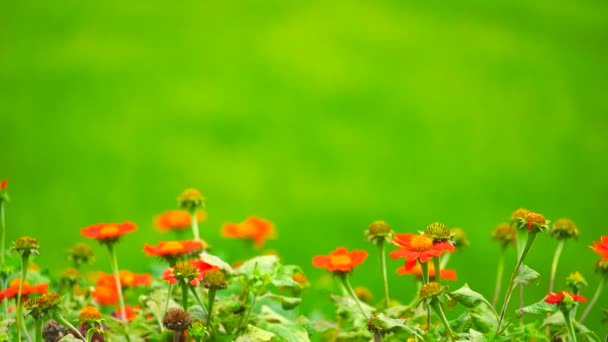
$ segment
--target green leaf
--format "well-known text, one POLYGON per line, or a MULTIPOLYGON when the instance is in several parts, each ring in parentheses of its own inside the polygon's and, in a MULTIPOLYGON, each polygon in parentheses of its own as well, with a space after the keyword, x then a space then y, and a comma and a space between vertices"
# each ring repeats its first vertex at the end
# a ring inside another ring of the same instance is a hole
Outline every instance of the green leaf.
POLYGON ((270 293, 267 293, 264 297, 274 301, 280 303, 283 309, 286 310, 290 310, 294 308, 300 304, 302 300, 301 298, 295 297, 290 297, 282 296, 270 293))
POLYGON ((467 341, 476 342, 485 342, 486 340, 484 336, 481 332, 477 331, 474 329, 470 329, 469 332, 469 336, 467 340, 467 341))
POLYGON ((275 334, 271 332, 258 328, 252 325, 248 325, 245 333, 237 338, 234 342, 273 342, 278 341, 275 334))
POLYGON ((210 254, 208 253, 201 253, 200 256, 200 260, 201 260, 210 265, 215 266, 219 268, 223 271, 228 274, 232 274, 235 272, 234 271, 230 265, 218 257, 210 254))
MULTIPOLYGON (((343 315, 345 314, 354 319, 358 319, 363 321, 367 321, 366 317, 363 317, 361 311, 356 303, 353 299, 349 297, 345 297, 334 295, 330 295, 330 297, 336 304, 338 308, 338 314, 343 315)), ((364 303, 360 303, 367 317, 370 317, 375 310, 374 308, 364 303)))
POLYGON ((474 309, 470 309, 470 315, 473 328, 478 331, 486 334, 486 336, 494 334, 497 328, 498 324, 498 319, 493 314, 493 310, 486 306, 479 306, 474 309))
POLYGON ((301 271, 300 267, 293 265, 280 265, 276 270, 271 277, 271 281, 274 286, 279 287, 301 288, 300 284, 294 281, 292 277, 296 273, 301 271))
POLYGON ((454 300, 455 300, 463 305, 468 308, 474 308, 481 304, 481 303, 485 304, 490 308, 492 313, 497 317, 498 316, 494 308, 487 299, 480 294, 474 291, 469 288, 468 284, 465 283, 462 287, 452 292, 448 292, 448 296, 454 300))
POLYGON ((207 317, 205 309, 204 309, 199 305, 194 305, 189 308, 188 307, 188 312, 193 320, 206 321, 206 317, 207 317))
POLYGON ((520 271, 514 281, 513 288, 517 287, 521 284, 526 285, 537 282, 540 280, 540 274, 536 271, 525 265, 522 265, 520 271))
POLYGON ((266 321, 262 321, 257 324, 263 329, 269 331, 276 335, 280 341, 293 342, 308 342, 310 341, 307 330, 303 327, 299 325, 292 323, 282 324, 270 323, 266 321))
POLYGON ((380 329, 384 332, 393 333, 403 332, 410 336, 416 336, 422 338, 422 332, 415 329, 411 327, 406 325, 404 320, 400 319, 389 318, 383 314, 380 314, 372 316, 371 321, 373 325, 380 329))
POLYGON ((279 258, 274 255, 269 255, 267 256, 261 256, 252 258, 248 260, 239 267, 236 271, 237 275, 238 274, 250 276, 271 275, 279 264, 279 258))
POLYGON ((58 342, 82 342, 82 340, 73 336, 74 335, 68 334, 59 340, 58 342))
POLYGON ((521 317, 525 314, 541 315, 548 313, 553 313, 557 311, 557 305, 549 304, 544 299, 538 302, 527 306, 516 311, 516 314, 521 317))

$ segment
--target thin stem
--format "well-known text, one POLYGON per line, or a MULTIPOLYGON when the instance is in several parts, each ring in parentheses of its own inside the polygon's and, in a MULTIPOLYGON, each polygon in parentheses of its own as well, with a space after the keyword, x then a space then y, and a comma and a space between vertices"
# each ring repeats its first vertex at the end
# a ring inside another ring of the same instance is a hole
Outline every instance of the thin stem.
POLYGON ((520 255, 516 266, 511 276, 502 308, 497 327, 496 333, 498 336, 501 331, 501 325, 505 315, 512 293, 514 286, 514 281, 525 259, 536 237, 537 233, 538 232, 532 231, 528 233, 525 245, 520 255))
POLYGON ((572 342, 577 342, 576 335, 570 311, 564 310, 560 311, 562 312, 570 337, 572 342))
POLYGON ((191 210, 191 225, 193 233, 194 239, 195 240, 197 241, 200 240, 199 233, 198 221, 196 213, 197 212, 196 209, 192 209, 194 210, 191 210))
POLYGON ((59 323, 63 325, 77 334, 79 338, 83 339, 84 340, 85 338, 76 327, 75 327, 60 314, 61 313, 56 312, 53 316, 54 319, 59 323))
MULTIPOLYGON (((423 285, 428 283, 429 281, 429 274, 428 265, 427 263, 423 263, 421 262, 420 264, 421 268, 423 281, 423 285)), ((427 305, 426 310, 427 308, 427 331, 430 330, 431 324, 431 310, 430 306, 427 305)))
POLYGON ((450 327, 444 311, 437 298, 432 298, 431 301, 430 306, 433 310, 440 318, 447 334, 448 334, 452 342, 456 341, 454 337, 453 333, 450 327))
POLYGON ((207 324, 207 328, 209 329, 212 320, 213 306, 215 298, 216 293, 216 289, 212 288, 210 288, 208 294, 208 305, 207 324))
POLYGON ((202 302, 196 291, 195 287, 190 286, 190 289, 192 293, 197 301, 197 302, 201 307, 201 308, 205 314, 209 314, 206 311, 205 307, 202 302))
POLYGON ((349 293, 350 295, 356 303, 363 316, 367 321, 369 318, 365 312, 362 305, 352 287, 349 280, 348 279, 348 275, 341 275, 340 277, 345 287, 349 293))
POLYGON ((602 277, 599 283, 596 291, 592 299, 587 306, 581 316, 578 323, 582 323, 590 312, 594 305, 597 301, 599 298, 605 283, 606 277, 602 277))
POLYGON ((169 304, 173 289, 173 284, 170 283, 168 289, 167 297, 166 298, 163 312, 163 316, 165 315, 168 310, 168 308, 169 304))
POLYGON ((173 333, 173 342, 180 342, 182 341, 183 331, 177 330, 176 329, 173 333))
POLYGON ((441 268, 439 260, 439 257, 433 257, 434 271, 435 274, 434 279, 435 282, 440 283, 440 272, 441 268))
POLYGON ((18 341, 21 341, 21 333, 23 328, 22 301, 21 303, 22 296, 23 286, 26 279, 28 265, 29 263, 29 256, 25 254, 22 254, 20 259, 21 261, 20 282, 18 291, 17 302, 17 309, 16 313, 17 325, 18 332, 17 330, 18 341))
MULTIPOLYGON (((523 309, 524 305, 524 287, 523 283, 520 283, 519 286, 519 308, 520 310, 523 309)), ((524 315, 521 315, 519 318, 521 324, 525 323, 524 322, 524 315)), ((519 271, 520 274, 523 270, 523 266, 520 266, 519 271)))
POLYGON ((187 283, 183 282, 182 283, 181 285, 182 289, 182 306, 185 311, 189 310, 188 309, 188 289, 189 285, 187 283))
POLYGON ((445 254, 441 256, 441 261, 440 265, 442 269, 445 269, 449 261, 452 254, 453 253, 445 253, 445 254))
POLYGON ((254 307, 257 299, 257 292, 253 297, 252 303, 247 312, 245 316, 243 316, 243 320, 242 324, 244 324, 244 326, 240 328, 242 329, 246 329, 248 322, 249 318, 254 307))
POLYGON ((554 255, 553 260, 551 266, 551 270, 549 288, 549 292, 553 292, 554 290, 554 285, 556 273, 557 268, 561 253, 565 244, 565 240, 561 238, 558 242, 554 255))
POLYGON ((0 260, 0 266, 4 266, 5 264, 5 238, 6 234, 5 223, 4 200, 2 199, 1 199, 0 200, 0 225, 1 245, 0 249, 1 247, 0 253, 1 251, 0 260))
POLYGON ((120 319, 124 324, 126 328, 128 323, 126 312, 123 294, 122 293, 122 286, 119 275, 119 270, 117 261, 116 254, 112 245, 108 245, 108 250, 110 258, 111 266, 115 282, 118 295, 119 303, 119 307, 121 315, 120 319))
POLYGON ((35 341, 37 342, 41 342, 43 341, 42 336, 42 329, 43 321, 40 317, 39 319, 35 319, 34 326, 35 324, 35 341))
POLYGON ((504 249, 502 249, 499 258, 497 269, 497 273, 495 289, 492 302, 492 306, 496 307, 496 306, 501 289, 501 285, 504 271, 504 249))
POLYGON ((386 259, 384 244, 384 240, 380 240, 378 243, 378 250, 380 258, 382 276, 383 276, 384 293, 385 295, 386 307, 388 308, 390 305, 389 289, 388 282, 387 274, 386 259))

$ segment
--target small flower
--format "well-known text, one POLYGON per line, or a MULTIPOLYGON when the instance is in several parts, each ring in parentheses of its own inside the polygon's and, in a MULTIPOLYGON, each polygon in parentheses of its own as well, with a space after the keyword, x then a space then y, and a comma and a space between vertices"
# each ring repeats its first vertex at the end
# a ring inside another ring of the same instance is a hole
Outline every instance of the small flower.
POLYGON ((367 237, 370 242, 378 243, 381 242, 390 241, 390 240, 394 234, 394 232, 390 226, 384 221, 379 220, 371 223, 365 232, 367 237))
POLYGON ((119 296, 117 290, 115 286, 96 286, 93 291, 93 299, 101 305, 115 305, 118 301, 119 296))
POLYGON ((452 252, 455 248, 448 242, 443 242, 433 243, 433 240, 429 237, 425 235, 401 234, 396 234, 392 241, 394 245, 402 248, 392 252, 388 255, 394 259, 402 258, 402 257, 406 259, 405 267, 409 270, 415 266, 417 259, 422 263, 426 263, 433 257, 440 257, 444 251, 450 251, 449 245, 452 252))
POLYGON ((458 228, 453 228, 449 230, 451 234, 451 239, 454 243, 454 245, 459 247, 460 248, 467 247, 471 244, 467 237, 466 233, 462 229, 458 228))
POLYGON ((258 217, 253 216, 248 218, 243 222, 238 224, 236 223, 228 223, 223 226, 221 233, 223 237, 242 239, 252 239, 255 247, 259 248, 264 245, 265 240, 275 238, 276 236, 274 225, 272 222, 258 217))
POLYGON ((550 230, 550 234, 558 239, 567 239, 571 238, 578 239, 579 235, 579 232, 577 227, 573 221, 569 219, 565 218, 560 218, 554 222, 550 230))
POLYGON ((423 285, 420 290, 419 293, 419 297, 424 300, 429 298, 433 298, 438 296, 444 293, 445 289, 442 285, 436 282, 430 282, 428 283, 423 285))
POLYGON ((367 252, 363 250, 360 251, 354 250, 350 253, 345 247, 339 247, 328 256, 315 256, 312 262, 314 267, 322 268, 326 268, 328 271, 344 273, 349 272, 355 267, 362 263, 368 256, 367 252))
POLYGON ((601 256, 603 261, 608 261, 608 236, 602 236, 601 238, 601 242, 599 242, 593 241, 594 246, 589 246, 589 247, 601 256))
POLYGON ((548 229, 548 222, 543 215, 538 213, 532 212, 528 212, 524 217, 524 218, 519 220, 519 227, 520 229, 525 227, 529 232, 535 231, 538 232, 548 229))
POLYGON ((183 241, 164 241, 155 246, 145 244, 144 249, 148 256, 158 256, 169 261, 170 262, 181 259, 198 254, 200 252, 209 246, 203 240, 185 240, 183 241))
POLYGON ((517 231, 514 226, 507 223, 500 223, 492 233, 492 238, 500 243, 503 248, 505 248, 510 245, 515 245, 517 240, 517 231))
POLYGON ((227 281, 224 272, 218 269, 214 269, 216 270, 211 270, 205 273, 202 280, 203 286, 208 289, 213 289, 217 290, 219 289, 223 289, 227 287, 227 281))
POLYGON ((95 239, 102 243, 110 245, 116 242, 123 234, 137 230, 137 226, 130 222, 125 222, 120 224, 113 223, 107 224, 103 223, 92 225, 86 228, 81 228, 81 234, 86 237, 95 239))
MULTIPOLYGON (((165 232, 173 230, 184 230, 190 228, 192 222, 191 215, 188 211, 184 210, 171 210, 163 213, 155 218, 155 225, 160 231, 165 232)), ((206 212, 200 211, 196 212, 197 221, 199 223, 205 220, 207 216, 206 212)))
POLYGON ((354 288, 354 292, 358 299, 365 303, 369 304, 373 301, 373 296, 371 292, 368 288, 361 286, 359 286, 354 288))
POLYGON ((584 278, 580 273, 580 272, 576 271, 576 272, 570 274, 566 279, 566 285, 572 289, 574 290, 572 291, 578 292, 584 288, 588 285, 586 280, 584 278))
POLYGON ((100 312, 96 307, 92 306, 88 305, 90 306, 85 306, 81 311, 78 317, 79 321, 82 323, 99 323, 102 321, 102 317, 100 312))
MULTIPOLYGON (((28 280, 23 281, 22 296, 26 296, 31 293, 40 293, 38 294, 46 293, 48 290, 49 284, 40 284, 31 286, 28 280)), ((21 282, 20 278, 16 278, 9 283, 9 287, 0 292, 0 299, 11 298, 17 296, 19 288, 21 282)))
POLYGON ((2 191, 2 192, 6 191, 7 185, 8 185, 8 181, 5 179, 0 182, 0 191, 2 191))
POLYGON ((196 267, 190 263, 186 262, 178 262, 175 266, 163 271, 163 280, 169 281, 169 283, 173 285, 180 281, 187 283, 193 286, 197 286, 201 281, 203 277, 202 273, 196 267))
MULTIPOLYGON (((412 269, 408 269, 404 266, 397 268, 397 274, 402 275, 408 274, 416 276, 417 279, 422 279, 422 268, 420 264, 416 264, 412 269)), ((452 269, 441 269, 439 276, 446 280, 452 281, 456 281, 457 279, 456 271, 452 269)), ((429 279, 434 280, 436 275, 434 265, 433 263, 429 263, 428 265, 429 279)))
POLYGON ((72 261, 76 266, 92 263, 94 260, 94 253, 92 248, 88 244, 84 243, 76 243, 69 249, 68 254, 68 260, 72 261))
POLYGON ((426 227, 425 232, 424 230, 424 235, 430 238, 435 242, 443 242, 447 241, 451 238, 451 234, 449 229, 444 224, 439 222, 435 222, 426 227))
POLYGON ((192 321, 189 313, 180 308, 170 308, 166 313, 164 317, 162 323, 167 329, 180 332, 186 330, 191 325, 192 321))
POLYGON ((517 222, 520 220, 525 218, 525 214, 526 215, 530 212, 528 209, 520 208, 518 209, 512 213, 511 217, 511 221, 513 222, 517 222))
POLYGON ((574 301, 581 302, 587 302, 586 298, 580 295, 576 295, 568 292, 566 291, 562 291, 558 293, 548 293, 545 299, 545 302, 551 304, 560 304, 563 302, 568 302, 568 301, 573 303, 574 301))
POLYGON ((42 336, 45 341, 59 341, 68 334, 68 330, 62 325, 51 319, 44 326, 42 332, 42 336))
POLYGON ((12 250, 18 252, 24 256, 28 256, 32 254, 39 255, 40 246, 35 238, 26 236, 17 239, 13 244, 12 250))
POLYGON ((204 198, 200 192, 196 189, 191 188, 184 191, 178 198, 178 203, 180 207, 189 211, 192 211, 203 206, 204 204, 204 198))

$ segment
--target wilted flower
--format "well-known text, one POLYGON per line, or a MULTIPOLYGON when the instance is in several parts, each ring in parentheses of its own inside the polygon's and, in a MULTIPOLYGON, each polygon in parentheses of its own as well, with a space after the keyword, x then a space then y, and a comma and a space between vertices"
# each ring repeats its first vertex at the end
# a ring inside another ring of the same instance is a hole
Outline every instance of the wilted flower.
POLYGON ((40 246, 35 238, 26 236, 17 239, 13 244, 12 250, 17 252, 25 257, 26 257, 32 254, 39 255, 40 246))
POLYGON ((165 327, 170 330, 180 332, 186 330, 191 325, 192 321, 189 313, 180 308, 170 308, 166 313, 164 317, 162 322, 165 327))
POLYGON ((573 238, 578 239, 579 235, 579 232, 577 227, 573 221, 569 219, 565 218, 560 218, 554 222, 550 230, 550 234, 558 239, 566 239, 573 238))
POLYGON ((511 221, 515 223, 522 219, 524 219, 526 214, 527 215, 530 211, 528 209, 520 208, 518 209, 512 213, 511 217, 511 221))
POLYGON ((272 222, 258 217, 253 216, 248 218, 243 222, 238 224, 236 223, 225 223, 221 232, 222 236, 229 238, 245 239, 249 239, 253 240, 254 244, 258 248, 264 245, 265 240, 275 238, 276 236, 274 225, 272 222))
POLYGON ((349 272, 364 261, 368 255, 364 250, 360 251, 354 250, 350 253, 345 247, 339 247, 328 256, 315 256, 312 262, 315 267, 327 269, 329 271, 343 273, 349 272))
POLYGON ((24 305, 25 309, 30 310, 30 314, 37 319, 39 319, 48 314, 50 310, 55 309, 61 301, 61 297, 57 293, 51 292, 42 295, 33 299, 28 300, 24 305))
POLYGON ((42 332, 42 336, 44 341, 48 342, 50 341, 55 342, 60 340, 68 334, 68 330, 62 325, 51 319, 44 326, 42 332))
MULTIPOLYGON (((184 210, 171 210, 163 213, 155 218, 155 225, 159 230, 164 232, 172 230, 184 230, 190 228, 192 223, 192 216, 188 211, 184 210)), ((197 222, 201 222, 205 220, 207 216, 206 212, 200 211, 196 211, 197 222)))

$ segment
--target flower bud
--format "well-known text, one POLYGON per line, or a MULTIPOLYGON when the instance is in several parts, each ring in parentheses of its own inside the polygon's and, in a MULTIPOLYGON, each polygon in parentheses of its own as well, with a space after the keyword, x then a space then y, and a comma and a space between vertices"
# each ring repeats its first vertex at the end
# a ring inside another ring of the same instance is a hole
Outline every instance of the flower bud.
POLYGON ((420 298, 424 300, 425 299, 432 298, 436 297, 440 295, 445 291, 445 287, 441 286, 442 285, 436 282, 430 282, 428 283, 423 285, 420 290, 419 293, 420 298))
POLYGON ((501 244, 503 248, 505 248, 510 245, 515 245, 517 238, 517 232, 515 228, 511 225, 507 223, 503 223, 498 225, 492 233, 492 238, 497 241, 501 244))
POLYGON ((394 232, 388 224, 384 221, 379 220, 371 223, 365 233, 369 241, 376 243, 383 242, 391 239, 394 234, 394 232))
POLYGON ((17 239, 13 244, 12 250, 17 252, 24 256, 28 256, 31 254, 39 255, 39 249, 40 247, 36 239, 32 237, 25 236, 17 239))
POLYGON ((566 285, 571 288, 574 293, 579 293, 583 288, 587 287, 588 283, 580 273, 580 272, 576 271, 576 272, 570 274, 566 279, 566 285))
POLYGON ((456 246, 462 248, 462 247, 466 247, 470 245, 470 242, 467 237, 465 231, 459 228, 453 228, 450 230, 451 236, 451 238, 455 245, 456 246))
POLYGON ((566 218, 562 218, 555 221, 552 226, 550 230, 550 234, 558 239, 569 239, 571 238, 578 239, 579 235, 579 232, 577 227, 572 220, 566 218))
POLYGON ((202 282, 204 287, 210 289, 223 289, 227 287, 227 281, 224 272, 218 269, 214 269, 209 271, 204 274, 202 282))
POLYGON ((448 241, 451 237, 451 233, 449 229, 442 223, 436 222, 429 225, 424 231, 424 235, 430 238, 435 242, 439 242, 448 241))
POLYGON ((191 188, 186 190, 182 193, 178 199, 178 202, 181 208, 186 209, 192 212, 193 211, 201 207, 203 207, 204 203, 204 198, 200 192, 196 189, 191 188))

